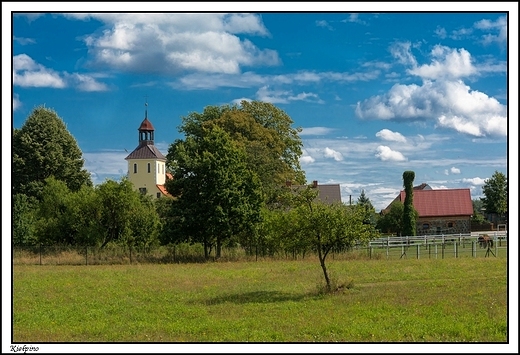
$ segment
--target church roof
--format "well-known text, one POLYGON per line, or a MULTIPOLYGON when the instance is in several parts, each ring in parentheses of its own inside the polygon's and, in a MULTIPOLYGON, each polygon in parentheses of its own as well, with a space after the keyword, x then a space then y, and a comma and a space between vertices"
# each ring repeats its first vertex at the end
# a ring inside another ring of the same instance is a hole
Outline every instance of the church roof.
POLYGON ((166 160, 166 157, 152 144, 141 144, 131 153, 125 158, 125 160, 132 159, 159 159, 166 160))
POLYGON ((151 122, 146 118, 142 121, 142 122, 139 128, 137 129, 140 131, 153 131, 155 130, 151 122))

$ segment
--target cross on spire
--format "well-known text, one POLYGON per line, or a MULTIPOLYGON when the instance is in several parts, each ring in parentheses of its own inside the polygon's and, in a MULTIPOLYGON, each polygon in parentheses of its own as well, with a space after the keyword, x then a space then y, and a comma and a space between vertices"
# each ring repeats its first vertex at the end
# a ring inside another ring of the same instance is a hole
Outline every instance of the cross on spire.
POLYGON ((145 119, 147 119, 147 105, 148 107, 147 98, 149 96, 145 95, 145 119))

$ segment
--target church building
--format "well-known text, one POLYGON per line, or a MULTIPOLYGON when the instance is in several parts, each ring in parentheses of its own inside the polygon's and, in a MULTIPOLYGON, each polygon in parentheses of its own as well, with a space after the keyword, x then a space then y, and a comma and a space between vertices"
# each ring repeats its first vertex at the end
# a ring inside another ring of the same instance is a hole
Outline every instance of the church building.
POLYGON ((135 189, 143 194, 147 194, 155 198, 168 195, 164 185, 166 180, 166 157, 154 146, 154 128, 152 124, 148 119, 147 114, 147 107, 145 113, 145 117, 138 129, 139 133, 139 145, 124 159, 128 161, 128 178, 133 184, 135 189))

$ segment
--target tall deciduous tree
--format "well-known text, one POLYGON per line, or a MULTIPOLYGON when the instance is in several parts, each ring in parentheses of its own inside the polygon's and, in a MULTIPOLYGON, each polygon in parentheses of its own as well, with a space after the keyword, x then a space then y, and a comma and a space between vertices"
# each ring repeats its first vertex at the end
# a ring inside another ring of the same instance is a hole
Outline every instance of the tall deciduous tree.
POLYGON ((278 189, 289 179, 301 184, 305 183, 305 175, 299 164, 299 158, 302 153, 302 142, 299 136, 300 129, 292 127, 293 121, 284 111, 269 103, 255 101, 251 102, 242 101, 240 106, 207 106, 202 113, 191 113, 183 119, 183 123, 179 129, 188 137, 201 137, 203 131, 216 126, 226 131, 237 146, 245 150, 247 167, 258 175, 267 201, 272 201, 278 193, 278 189))
POLYGON ((405 171, 403 174, 403 183, 405 190, 405 197, 403 213, 403 234, 406 236, 416 236, 416 216, 414 212, 413 199, 413 182, 416 174, 412 171, 405 171))
POLYGON ((485 197, 481 199, 486 210, 486 213, 497 214, 500 218, 504 217, 508 210, 507 202, 508 200, 508 185, 507 178, 502 172, 495 171, 491 178, 486 179, 485 183, 483 187, 483 193, 485 197))
POLYGON ((234 235, 248 231, 253 232, 255 224, 259 222, 261 205, 263 200, 257 175, 247 168, 245 152, 230 138, 228 133, 216 126, 210 129, 203 128, 197 136, 188 136, 184 141, 178 140, 170 145, 167 157, 167 164, 174 178, 166 181, 167 192, 178 198, 172 201, 173 214, 177 221, 177 228, 173 235, 177 241, 201 242, 204 246, 205 256, 208 259, 210 247, 216 244, 216 256, 220 257, 222 244, 234 235))
MULTIPOLYGON (((119 182, 111 180, 107 180, 97 187, 98 200, 101 206, 101 211, 99 221, 101 226, 102 234, 100 239, 102 248, 111 242, 121 241, 127 244, 132 244, 136 236, 132 227, 135 227, 135 222, 143 220, 140 216, 140 196, 138 192, 134 191, 132 183, 128 179, 124 179, 119 182)), ((156 213, 157 222, 158 224, 158 217, 156 213)))
POLYGON ((70 134, 61 118, 54 111, 44 107, 37 107, 30 115, 20 129, 15 129, 13 133, 13 194, 21 193, 37 197, 42 190, 45 179, 52 176, 58 180, 63 181, 71 191, 78 191, 82 185, 92 186, 89 173, 83 167, 84 161, 80 150, 74 137, 70 134))

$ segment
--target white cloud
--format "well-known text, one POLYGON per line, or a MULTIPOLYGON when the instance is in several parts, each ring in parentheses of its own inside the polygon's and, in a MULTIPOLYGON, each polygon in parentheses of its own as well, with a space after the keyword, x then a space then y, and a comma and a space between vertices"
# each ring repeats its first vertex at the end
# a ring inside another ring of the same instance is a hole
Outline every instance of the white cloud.
POLYGON ((315 22, 316 26, 320 27, 327 28, 327 29, 332 31, 333 29, 332 27, 327 21, 323 20, 318 20, 316 21, 315 22))
POLYGON ((305 127, 307 128, 302 128, 302 132, 300 132, 299 136, 311 135, 315 136, 320 135, 327 135, 333 132, 335 129, 327 127, 305 127))
POLYGON ((19 96, 18 94, 14 94, 13 96, 12 103, 12 110, 15 111, 21 107, 21 101, 19 100, 19 96))
POLYGON ((449 173, 448 169, 445 169, 444 172, 445 175, 449 175, 449 173))
POLYGON ((477 73, 476 69, 472 64, 471 55, 466 49, 452 49, 445 46, 437 45, 431 50, 432 63, 413 68, 408 70, 410 74, 419 76, 424 79, 454 78, 454 79, 471 76, 477 73))
POLYGON ((464 183, 469 183, 469 184, 477 186, 484 185, 485 181, 486 180, 479 177, 474 177, 476 178, 463 178, 462 181, 464 183))
POLYGON ((127 174, 128 168, 128 163, 123 159, 130 153, 123 151, 97 151, 95 152, 84 152, 83 157, 85 161, 85 169, 90 172, 94 184, 102 183, 106 178, 110 178, 116 180, 127 174))
MULTIPOLYGON (((198 89, 215 89, 221 87, 231 87, 246 88, 263 86, 296 85, 303 85, 314 84, 322 82, 335 82, 346 83, 360 81, 368 81, 377 79, 380 74, 380 70, 371 70, 373 71, 352 73, 342 72, 324 72, 300 71, 296 73, 280 75, 260 75, 252 72, 236 73, 194 73, 188 74, 180 78, 175 82, 169 84, 177 89, 189 90, 198 89)), ((317 102, 322 102, 315 93, 300 93, 300 97, 306 94, 306 98, 313 98, 317 102)))
POLYGON ((496 42, 500 44, 507 43, 507 20, 505 16, 503 16, 494 21, 486 19, 476 22, 474 25, 475 28, 484 31, 488 31, 493 32, 482 35, 482 40, 484 44, 488 44, 496 42))
POLYGON ((78 90, 90 92, 91 91, 108 91, 108 86, 95 80, 92 76, 74 73, 68 76, 70 80, 78 90))
POLYGON ((389 50, 393 57, 396 58, 399 63, 408 66, 416 67, 417 63, 416 58, 412 55, 411 50, 411 42, 396 42, 390 46, 389 50))
POLYGON ((324 156, 327 158, 332 158, 336 161, 340 161, 343 160, 343 155, 339 152, 332 149, 328 147, 327 146, 324 150, 324 156))
MULTIPOLYGON (((264 66, 279 65, 281 62, 276 51, 268 49, 259 49, 248 39, 236 34, 265 36, 270 35, 263 24, 260 16, 255 14, 228 14, 210 13, 206 14, 144 13, 125 14, 90 14, 89 16, 104 22, 108 28, 102 32, 89 34, 84 40, 89 49, 91 63, 132 72, 148 72, 175 74, 181 71, 191 71, 209 73, 220 73, 235 74, 240 73, 243 66, 264 66)), ((73 14, 68 18, 77 18, 73 14)))
POLYGON ((342 22, 346 22, 355 23, 366 25, 367 24, 366 22, 359 19, 359 14, 357 13, 351 13, 348 19, 342 20, 342 22))
POLYGON ((308 155, 304 156, 301 156, 299 160, 301 164, 309 164, 315 162, 315 159, 312 157, 308 155))
POLYGON ((401 152, 392 150, 390 147, 381 145, 377 147, 377 153, 374 155, 378 158, 383 161, 403 161, 407 160, 401 152))
POLYGON ((392 131, 387 129, 384 129, 376 133, 376 137, 378 137, 384 140, 391 141, 406 143, 406 139, 401 133, 392 131))
POLYGON ((35 44, 36 42, 35 40, 31 38, 27 38, 21 37, 13 36, 13 40, 22 45, 35 44))
POLYGON ((442 81, 426 81, 420 86, 415 84, 407 85, 397 84, 393 86, 387 94, 373 97, 357 103, 356 111, 357 117, 391 120, 406 120, 413 121, 429 119, 435 121, 438 126, 474 136, 507 136, 507 107, 499 103, 496 99, 478 91, 473 91, 461 81, 442 81))
POLYGON ((447 37, 447 32, 445 28, 438 26, 436 27, 435 33, 439 38, 444 39, 447 37))
POLYGON ((13 57, 13 85, 24 87, 42 87, 59 88, 74 87, 81 91, 107 91, 108 87, 104 84, 96 80, 93 76, 76 73, 69 74, 65 72, 59 73, 36 62, 32 58, 25 54, 20 54, 13 57))
POLYGON ((256 98, 260 101, 268 102, 273 103, 288 103, 291 101, 302 101, 320 103, 324 102, 320 99, 319 99, 318 95, 311 93, 302 93, 295 95, 291 91, 285 90, 280 90, 270 89, 269 86, 262 86, 256 93, 256 98))
POLYGON ((47 68, 42 65, 37 63, 26 54, 20 54, 13 57, 13 83, 15 86, 28 87, 45 87, 62 88, 66 87, 66 84, 59 74, 50 69, 47 68))
POLYGON ((456 168, 457 167, 452 167, 450 170, 451 173, 454 174, 459 174, 461 173, 460 169, 456 168))

